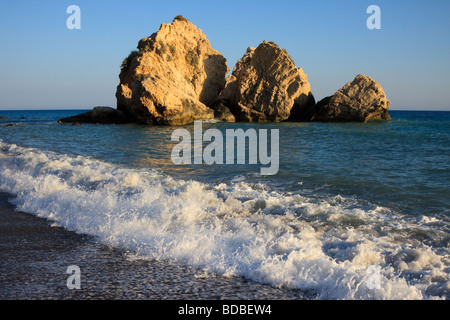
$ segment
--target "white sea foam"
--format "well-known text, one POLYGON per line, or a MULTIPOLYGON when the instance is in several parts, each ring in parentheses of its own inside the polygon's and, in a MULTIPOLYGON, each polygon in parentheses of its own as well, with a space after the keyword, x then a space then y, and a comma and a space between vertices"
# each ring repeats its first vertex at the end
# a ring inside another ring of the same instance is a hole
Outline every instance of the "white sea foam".
POLYGON ((157 170, 150 170, 126 168, 87 157, 66 155, 18 146, 0 142, 0 188, 16 196, 14 201, 19 210, 52 220, 55 224, 80 233, 90 234, 108 245, 125 248, 139 258, 172 260, 199 268, 203 274, 219 274, 225 276, 239 276, 275 286, 283 286, 302 289, 321 299, 431 299, 448 297, 450 288, 450 263, 448 246, 438 244, 448 237, 448 221, 433 217, 406 218, 382 207, 339 196, 323 197, 281 192, 262 183, 250 183, 243 176, 236 177, 228 183, 209 185, 196 181, 177 180, 157 170), (376 276, 377 286, 368 285, 376 276), (431 244, 423 240, 424 235, 432 239, 431 244), (369 270, 379 270, 376 275, 369 270))

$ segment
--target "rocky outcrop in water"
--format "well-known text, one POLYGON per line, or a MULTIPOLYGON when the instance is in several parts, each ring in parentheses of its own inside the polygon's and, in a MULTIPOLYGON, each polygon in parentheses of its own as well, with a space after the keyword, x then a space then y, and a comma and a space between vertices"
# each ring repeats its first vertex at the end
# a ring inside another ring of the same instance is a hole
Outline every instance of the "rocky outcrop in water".
POLYGON ((385 94, 381 85, 371 78, 367 76, 360 74, 353 81, 346 84, 343 88, 339 90, 333 95, 318 102, 315 108, 314 117, 314 121, 333 122, 365 122, 377 119, 390 120, 390 116, 388 113, 390 103, 385 94))
POLYGON ((171 24, 162 24, 157 32, 139 41, 136 51, 131 52, 123 62, 119 77, 120 81, 116 91, 117 109, 98 107, 88 113, 60 120, 61 122, 84 123, 131 123, 170 125, 183 125, 198 120, 216 119, 224 122, 303 121, 313 120, 326 122, 341 121, 359 121, 364 122, 374 119, 391 119, 388 113, 389 103, 380 85, 370 77, 359 75, 332 96, 325 98, 316 104, 307 77, 302 68, 298 68, 286 50, 280 48, 273 42, 263 42, 256 48, 248 48, 244 55, 236 64, 231 75, 227 79, 228 67, 225 58, 219 52, 212 48, 204 33, 189 21, 181 16, 177 16, 171 24))
POLYGON ((148 37, 140 40, 137 51, 132 52, 124 62, 119 76, 120 82, 116 94, 118 109, 137 123, 153 124, 182 125, 197 120, 214 118, 214 111, 209 107, 214 104, 225 84, 225 76, 229 70, 226 63, 226 59, 217 51, 212 48, 204 33, 185 18, 179 16, 170 24, 162 24, 159 31, 148 37))
POLYGON ((110 107, 94 107, 93 110, 87 112, 82 114, 60 119, 59 122, 64 123, 70 123, 78 125, 78 124, 85 123, 112 124, 120 124, 124 123, 131 122, 131 120, 127 119, 124 114, 120 110, 114 109, 110 107))
POLYGON ((227 106, 237 121, 256 122, 266 121, 303 120, 309 120, 313 114, 314 100, 306 75, 301 68, 297 68, 292 59, 285 50, 278 47, 275 43, 263 41, 256 49, 250 47, 242 58, 238 61, 231 75, 227 79, 226 85, 220 96, 219 104, 227 106))

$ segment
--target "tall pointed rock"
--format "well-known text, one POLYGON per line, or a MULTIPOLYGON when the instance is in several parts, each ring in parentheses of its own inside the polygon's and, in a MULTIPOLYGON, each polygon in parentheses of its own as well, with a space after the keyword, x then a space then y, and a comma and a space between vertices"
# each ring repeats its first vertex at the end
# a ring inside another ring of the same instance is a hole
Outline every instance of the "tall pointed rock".
POLYGON ((216 100, 225 84, 225 77, 229 70, 223 55, 212 48, 204 33, 185 18, 178 15, 171 24, 162 24, 159 30, 152 35, 139 41, 138 51, 134 51, 124 60, 119 77, 121 81, 116 90, 117 108, 134 121, 139 123, 152 124, 182 125, 200 119, 213 119, 214 111, 209 108, 216 100))

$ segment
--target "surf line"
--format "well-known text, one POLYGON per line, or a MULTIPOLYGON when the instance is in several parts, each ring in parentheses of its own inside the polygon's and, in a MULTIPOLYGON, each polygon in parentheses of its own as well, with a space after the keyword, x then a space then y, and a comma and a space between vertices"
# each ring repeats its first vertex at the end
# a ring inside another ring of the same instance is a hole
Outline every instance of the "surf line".
POLYGON ((209 165, 218 164, 246 164, 246 143, 248 140, 248 164, 253 165, 261 164, 269 167, 260 167, 260 175, 274 175, 278 173, 279 167, 279 129, 270 129, 270 155, 268 145, 269 136, 267 128, 258 130, 251 128, 245 131, 241 128, 235 129, 225 129, 225 139, 223 133, 218 129, 208 129, 203 134, 202 121, 194 121, 194 127, 193 140, 189 130, 182 128, 174 130, 171 137, 171 141, 179 143, 173 147, 171 154, 172 162, 177 165, 188 164, 205 164, 209 165), (203 148, 204 141, 210 143, 203 148))

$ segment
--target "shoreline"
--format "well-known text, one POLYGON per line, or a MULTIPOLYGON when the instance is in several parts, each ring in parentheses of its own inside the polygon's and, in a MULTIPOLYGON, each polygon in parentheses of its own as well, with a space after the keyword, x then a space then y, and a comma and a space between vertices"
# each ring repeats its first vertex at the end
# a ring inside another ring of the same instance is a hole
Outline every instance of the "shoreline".
POLYGON ((299 290, 279 288, 257 283, 241 278, 228 278, 216 276, 202 276, 202 271, 173 263, 144 260, 128 260, 125 251, 98 243, 92 236, 78 234, 60 227, 54 227, 50 221, 15 210, 15 206, 10 203, 11 195, 0 191, 0 283, 0 300, 154 300, 294 300, 305 299, 303 292, 299 290), (80 267, 81 290, 69 290, 66 284, 70 274, 66 274, 67 266, 76 265, 80 267))

